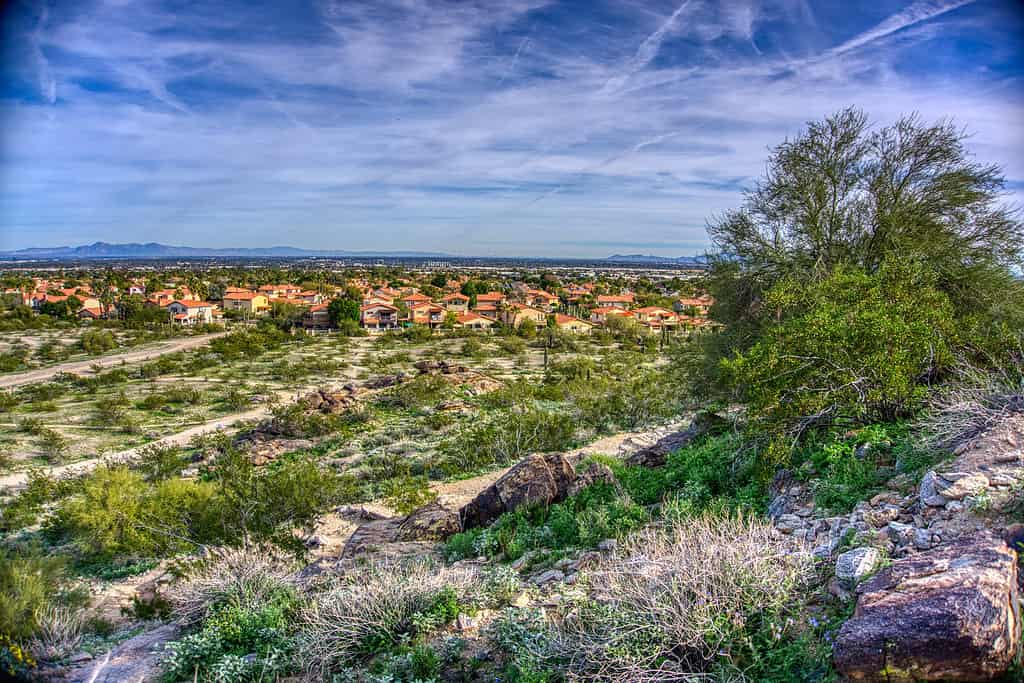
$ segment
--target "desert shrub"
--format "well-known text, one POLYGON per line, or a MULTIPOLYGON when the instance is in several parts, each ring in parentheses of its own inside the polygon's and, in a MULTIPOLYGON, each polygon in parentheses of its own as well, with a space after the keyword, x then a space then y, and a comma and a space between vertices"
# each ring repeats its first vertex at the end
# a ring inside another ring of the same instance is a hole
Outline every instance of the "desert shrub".
POLYGON ((475 337, 468 337, 463 343, 460 352, 461 355, 468 357, 474 357, 483 352, 483 346, 479 339, 475 337))
POLYGON ((208 516, 213 511, 214 487, 208 483, 172 479, 149 485, 139 473, 120 467, 99 467, 83 480, 81 493, 62 502, 50 524, 51 533, 65 536, 76 544, 83 555, 91 557, 144 556, 160 555, 194 547, 195 543, 203 541, 211 524, 208 516))
POLYGON ((307 671, 325 677, 329 672, 356 664, 375 654, 447 624, 457 616, 461 608, 460 597, 468 592, 472 575, 469 570, 439 567, 424 561, 408 564, 369 564, 340 577, 338 585, 316 597, 300 616, 298 651, 303 654, 307 671))
POLYGON ((442 376, 430 374, 422 374, 417 376, 410 381, 399 384, 384 396, 385 402, 404 408, 414 408, 419 409, 437 404, 451 394, 451 386, 442 376))
POLYGON ((48 475, 43 469, 33 469, 28 472, 26 485, 16 496, 0 509, 0 530, 7 532, 30 526, 35 523, 45 504, 68 495, 79 486, 77 481, 70 479, 57 479, 48 475))
POLYGON ((117 348, 117 343, 112 333, 108 330, 87 330, 81 336, 79 342, 83 350, 90 355, 96 355, 117 348))
POLYGON ((682 408, 681 395, 677 388, 654 371, 638 371, 622 377, 606 377, 575 381, 570 392, 581 423, 601 432, 622 429, 632 430, 657 420, 678 415, 682 408))
POLYGON ((88 596, 72 584, 67 576, 64 557, 44 554, 33 548, 18 552, 0 548, 0 654, 0 674, 5 666, 12 670, 17 663, 22 668, 31 663, 31 657, 17 660, 16 654, 38 653, 45 658, 51 658, 50 645, 57 649, 72 645, 81 626, 76 613, 88 596))
POLYGON ((75 653, 81 644, 85 622, 84 614, 79 608, 51 604, 41 609, 38 615, 35 632, 28 642, 28 647, 36 661, 58 661, 75 653))
POLYGON ((402 340, 407 342, 418 343, 426 342, 433 338, 433 332, 428 326, 416 324, 406 328, 399 334, 402 340))
POLYGON ((1024 356, 1016 354, 1003 363, 994 363, 984 369, 962 360, 955 366, 951 380, 931 395, 925 412, 916 425, 926 444, 935 448, 951 449, 983 432, 1003 420, 1011 414, 1024 412, 1024 356))
POLYGON ((0 412, 9 412, 18 405, 18 399, 12 391, 0 391, 0 412))
POLYGON ((487 466, 510 463, 534 452, 564 450, 571 446, 575 433, 575 425, 570 415, 536 408, 513 408, 496 412, 487 419, 474 421, 443 442, 439 448, 442 458, 440 465, 449 475, 477 470, 487 466))
MULTIPOLYGON (((674 681, 704 674, 719 680, 766 680, 763 657, 778 642, 800 635, 792 619, 812 570, 811 556, 790 539, 779 539, 771 524, 742 516, 700 516, 666 530, 648 529, 633 538, 621 559, 610 561, 588 575, 593 597, 570 605, 554 628, 555 653, 574 677, 612 681, 674 681)), ((811 666, 808 670, 794 669, 794 677, 771 680, 800 680, 818 666, 810 656, 793 666, 811 666)))
POLYGON ((250 397, 243 389, 233 385, 225 394, 222 398, 221 402, 225 410, 237 412, 251 406, 250 397))
POLYGON ((445 553, 449 561, 479 556, 496 557, 500 555, 509 560, 516 560, 527 552, 540 550, 559 551, 579 547, 595 547, 602 539, 622 537, 644 525, 650 520, 648 512, 608 483, 597 483, 562 502, 553 505, 519 509, 503 514, 487 528, 469 530, 453 536, 446 544, 445 553))
POLYGON ((793 280, 782 280, 766 294, 765 307, 779 311, 780 322, 767 328, 753 347, 722 362, 728 378, 739 391, 753 415, 797 434, 812 426, 842 422, 888 421, 913 414, 927 397, 927 381, 951 365, 956 332, 952 307, 947 296, 935 288, 934 280, 923 269, 894 261, 872 274, 843 267, 821 281, 803 285, 793 280))
POLYGON ((566 679, 563 674, 564 664, 557 649, 554 634, 546 620, 543 610, 538 608, 505 610, 485 628, 484 634, 493 651, 501 653, 503 668, 502 679, 515 683, 558 683, 566 679))
POLYGON ((291 617, 296 605, 293 596, 280 595, 273 601, 258 605, 246 606, 227 604, 216 608, 204 621, 200 629, 177 641, 168 644, 162 661, 167 679, 174 681, 211 681, 230 683, 250 681, 273 680, 294 671, 294 652, 291 637, 291 617))
POLYGON ((64 394, 64 388, 59 383, 53 382, 42 383, 26 386, 17 391, 22 400, 28 403, 51 401, 60 397, 64 394))
POLYGON ((131 469, 140 472, 147 481, 152 482, 162 481, 180 476, 182 470, 186 463, 185 455, 179 447, 171 445, 164 445, 156 443, 138 449, 137 457, 132 460, 131 469))
POLYGON ((58 460, 61 457, 66 454, 70 446, 69 440, 56 430, 49 428, 45 428, 39 434, 39 444, 44 454, 52 461, 58 460))
POLYGON ((429 480, 424 476, 406 476, 389 479, 383 485, 384 498, 387 505, 400 514, 406 515, 437 499, 437 493, 430 489, 429 480))
POLYGON ((201 542, 219 541, 230 545, 265 540, 299 553, 304 551, 301 541, 291 532, 297 528, 311 528, 321 512, 334 504, 349 502, 355 498, 357 487, 351 475, 342 476, 330 469, 320 467, 313 457, 307 456, 280 459, 267 467, 259 468, 253 465, 246 455, 229 448, 217 456, 202 472, 203 480, 214 486, 214 504, 202 510, 203 517, 195 520, 195 530, 201 542))
POLYGON ((27 367, 27 362, 29 353, 27 347, 19 347, 6 352, 0 353, 0 372, 13 372, 27 367))
POLYGON ((174 405, 193 404, 199 403, 202 398, 202 392, 198 388, 183 386, 174 386, 152 392, 139 402, 139 407, 146 410, 160 410, 170 404, 174 405))
POLYGON ((173 613, 180 622, 187 625, 199 624, 215 611, 226 605, 232 605, 248 609, 275 602, 293 595, 296 589, 296 566, 293 560, 271 549, 259 547, 238 549, 219 550, 213 557, 190 568, 184 579, 169 596, 173 613))
POLYGON ((359 419, 354 413, 349 413, 338 415, 307 411, 301 403, 292 403, 273 407, 271 414, 271 424, 275 432, 281 435, 296 438, 307 438, 327 435, 342 430, 347 425, 359 419))
POLYGON ((797 471, 800 476, 812 479, 811 485, 817 506, 838 513, 848 512, 857 503, 878 490, 892 473, 897 464, 905 471, 917 468, 918 460, 926 456, 913 441, 907 427, 902 424, 878 424, 841 434, 825 434, 811 440, 795 454, 795 460, 805 460, 797 471))

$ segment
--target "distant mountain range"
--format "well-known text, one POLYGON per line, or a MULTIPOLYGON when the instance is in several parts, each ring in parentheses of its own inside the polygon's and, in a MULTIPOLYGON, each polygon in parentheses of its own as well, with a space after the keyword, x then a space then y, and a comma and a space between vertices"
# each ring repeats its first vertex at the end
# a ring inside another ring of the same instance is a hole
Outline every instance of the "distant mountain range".
POLYGON ((64 260, 113 258, 146 259, 225 257, 255 258, 266 257, 300 258, 305 257, 388 257, 426 258, 452 258, 448 254, 433 252, 405 251, 358 251, 336 250, 311 250, 285 246, 277 246, 261 248, 203 248, 167 245, 153 242, 114 244, 103 242, 96 242, 91 244, 73 247, 29 248, 14 251, 0 252, 0 257, 8 259, 43 259, 64 260))
POLYGON ((639 254, 616 254, 605 258, 606 261, 622 263, 674 264, 690 266, 703 266, 707 264, 707 259, 703 256, 690 256, 668 257, 639 254))

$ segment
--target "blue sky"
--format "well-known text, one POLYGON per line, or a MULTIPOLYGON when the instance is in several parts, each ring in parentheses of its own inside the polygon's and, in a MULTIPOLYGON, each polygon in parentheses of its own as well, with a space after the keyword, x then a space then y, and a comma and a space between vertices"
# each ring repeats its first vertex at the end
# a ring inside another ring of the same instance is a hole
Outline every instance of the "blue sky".
POLYGON ((336 1, 185 0, 13 2, 4 18, 0 66, 0 249, 110 241, 155 241, 196 246, 290 246, 343 249, 421 249, 473 255, 603 256, 612 253, 694 254, 704 251, 706 219, 740 203, 742 190, 763 173, 767 150, 810 120, 855 104, 882 124, 915 110, 928 120, 949 116, 972 132, 970 147, 980 160, 1001 165, 1011 183, 1007 203, 1024 203, 1024 11, 1016 0, 823 1, 799 0, 630 0, 443 2, 422 0, 336 1))

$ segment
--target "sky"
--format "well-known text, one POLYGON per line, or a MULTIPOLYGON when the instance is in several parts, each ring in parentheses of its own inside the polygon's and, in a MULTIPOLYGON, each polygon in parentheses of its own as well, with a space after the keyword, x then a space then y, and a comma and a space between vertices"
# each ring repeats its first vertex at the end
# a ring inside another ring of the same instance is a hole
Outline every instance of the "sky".
POLYGON ((174 0, 20 1, 7 4, 0 36, 0 250, 104 242, 157 242, 206 247, 287 245, 314 249, 425 250, 480 256, 604 256, 614 253, 689 255, 705 252, 707 220, 735 206, 764 172, 769 149, 814 120, 851 105, 864 109, 880 126, 913 111, 929 122, 947 116, 970 132, 969 148, 980 162, 1001 164, 1008 181, 1007 204, 1024 205, 1024 4, 1017 0, 724 0, 438 1, 174 0))

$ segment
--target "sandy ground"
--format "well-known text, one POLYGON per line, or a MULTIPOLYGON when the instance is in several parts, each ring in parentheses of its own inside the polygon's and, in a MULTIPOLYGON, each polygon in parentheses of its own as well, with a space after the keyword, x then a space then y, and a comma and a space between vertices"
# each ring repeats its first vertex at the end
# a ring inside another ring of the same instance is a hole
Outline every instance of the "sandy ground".
MULTIPOLYGON (((238 422, 257 420, 267 417, 270 413, 270 406, 261 406, 251 410, 220 417, 144 445, 105 455, 100 457, 79 461, 71 464, 52 467, 46 470, 48 474, 55 477, 74 476, 85 474, 104 462, 130 461, 139 455, 140 450, 153 446, 185 446, 196 436, 213 432, 232 429, 238 422)), ((0 476, 0 489, 18 489, 27 482, 27 474, 23 472, 0 476)))
POLYGON ((162 342, 143 348, 89 360, 68 362, 40 369, 0 376, 0 388, 10 388, 49 380, 58 374, 64 372, 78 374, 92 374, 95 367, 105 368, 118 366, 124 363, 135 363, 147 361, 169 353, 193 349, 205 345, 214 339, 228 334, 228 332, 218 332, 162 342))

